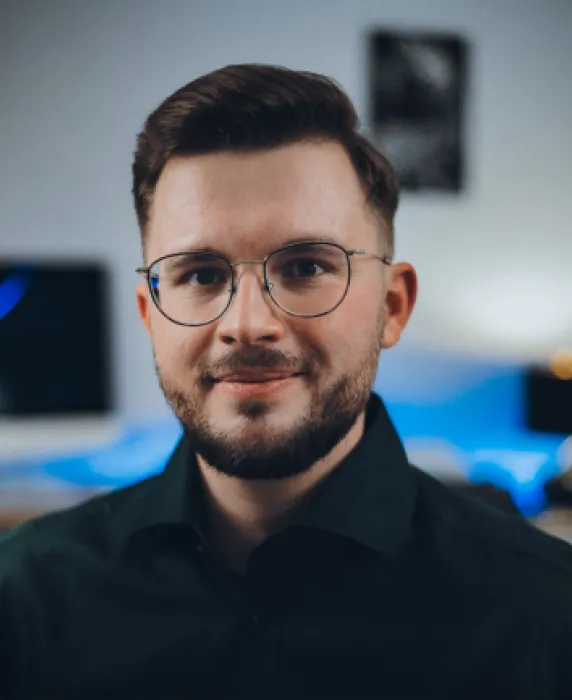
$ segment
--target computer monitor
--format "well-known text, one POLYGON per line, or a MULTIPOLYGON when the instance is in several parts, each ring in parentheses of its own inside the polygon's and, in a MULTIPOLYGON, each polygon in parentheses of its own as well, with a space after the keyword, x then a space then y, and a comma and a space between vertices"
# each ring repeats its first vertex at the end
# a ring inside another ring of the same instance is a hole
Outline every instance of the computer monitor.
POLYGON ((6 259, 0 258, 0 417, 31 418, 103 415, 111 411, 112 403, 110 368, 110 322, 107 273, 103 265, 90 262, 66 262, 6 259))
POLYGON ((572 379, 558 378, 548 368, 538 367, 531 367, 525 373, 525 396, 526 424, 529 429, 537 432, 567 435, 572 435, 572 379))

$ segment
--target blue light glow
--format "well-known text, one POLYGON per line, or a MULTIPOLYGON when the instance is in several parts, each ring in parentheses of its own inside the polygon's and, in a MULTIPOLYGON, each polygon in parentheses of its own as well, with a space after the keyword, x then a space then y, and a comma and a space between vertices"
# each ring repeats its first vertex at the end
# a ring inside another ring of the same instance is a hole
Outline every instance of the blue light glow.
POLYGON ((0 320, 6 317, 20 302, 27 292, 30 285, 31 277, 30 271, 24 270, 16 270, 9 275, 0 285, 0 320))

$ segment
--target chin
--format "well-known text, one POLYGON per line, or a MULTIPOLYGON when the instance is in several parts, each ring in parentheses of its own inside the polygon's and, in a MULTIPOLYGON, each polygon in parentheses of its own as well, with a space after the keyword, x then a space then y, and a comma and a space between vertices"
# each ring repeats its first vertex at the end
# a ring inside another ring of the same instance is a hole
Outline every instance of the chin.
POLYGON ((287 401, 282 398, 258 398, 254 397, 212 402, 209 412, 212 419, 216 420, 223 416, 225 421, 229 420, 233 422, 238 419, 244 419, 249 422, 264 420, 271 420, 277 423, 281 423, 285 420, 289 420, 294 416, 300 416, 303 410, 299 401, 293 401, 290 397, 287 401))
POLYGON ((209 421, 213 432, 230 437, 258 439, 262 441, 267 438, 273 441, 277 435, 282 436, 295 433, 299 425, 303 422, 299 413, 297 421, 292 411, 281 409, 256 402, 241 405, 239 409, 232 410, 230 417, 225 410, 223 416, 219 413, 216 419, 209 421))

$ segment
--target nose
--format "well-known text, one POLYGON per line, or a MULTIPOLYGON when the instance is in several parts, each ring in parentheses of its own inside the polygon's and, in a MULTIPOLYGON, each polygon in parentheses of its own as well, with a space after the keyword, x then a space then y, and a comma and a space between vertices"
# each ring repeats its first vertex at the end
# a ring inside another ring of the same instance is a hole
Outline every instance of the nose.
POLYGON ((278 341, 284 337, 284 328, 278 316, 278 308, 271 299, 266 291, 262 273, 257 274, 254 270, 237 269, 237 276, 236 280, 237 288, 229 307, 217 324, 217 337, 224 343, 228 345, 239 343, 252 345, 273 343, 278 341))

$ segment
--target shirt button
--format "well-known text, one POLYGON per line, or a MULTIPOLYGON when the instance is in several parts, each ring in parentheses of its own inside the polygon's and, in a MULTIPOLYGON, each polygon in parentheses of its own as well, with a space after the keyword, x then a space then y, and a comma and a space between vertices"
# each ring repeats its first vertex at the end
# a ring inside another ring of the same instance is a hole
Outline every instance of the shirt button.
POLYGON ((197 544, 196 546, 196 550, 198 553, 202 553, 204 550, 203 546, 201 544, 197 544))
POLYGON ((250 619, 253 623, 258 624, 260 621, 260 617, 258 614, 254 613, 252 615, 251 613, 250 619))

